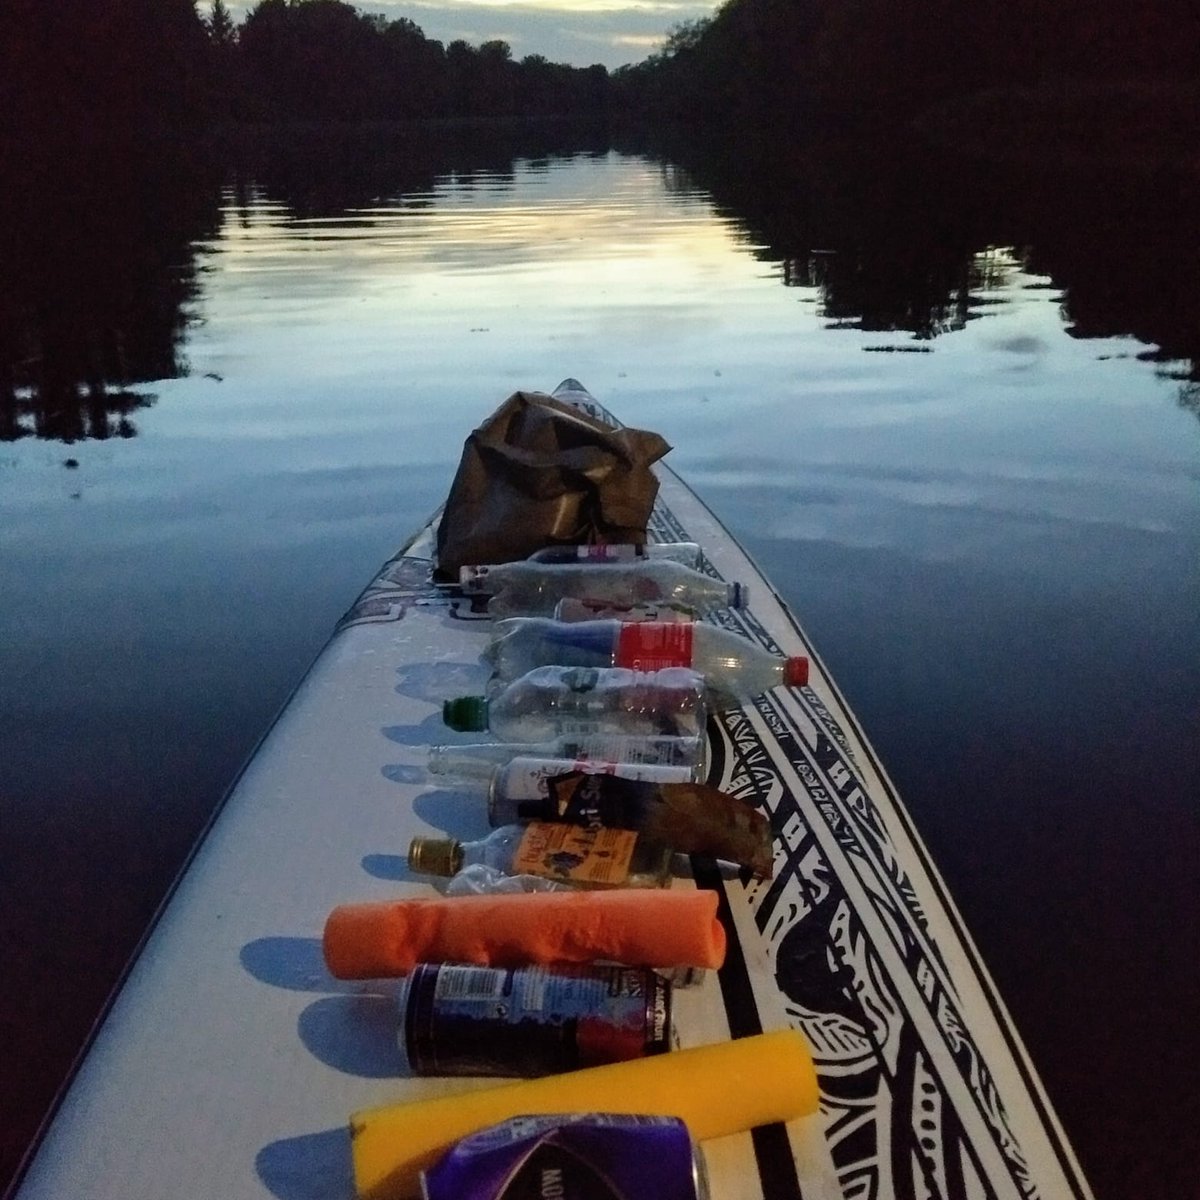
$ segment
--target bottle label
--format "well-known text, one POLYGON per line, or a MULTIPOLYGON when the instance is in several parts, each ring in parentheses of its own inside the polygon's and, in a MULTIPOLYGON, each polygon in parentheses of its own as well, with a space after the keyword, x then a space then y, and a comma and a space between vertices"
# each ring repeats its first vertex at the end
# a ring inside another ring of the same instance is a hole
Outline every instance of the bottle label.
POLYGON ((511 869, 513 874, 529 874, 561 881, 603 886, 620 886, 629 879, 638 834, 634 831, 599 827, 587 828, 573 825, 544 822, 533 822, 527 826, 515 852, 511 869))
POLYGON ((653 671, 674 667, 690 667, 692 663, 694 625, 690 623, 635 623, 622 623, 619 633, 614 665, 641 671, 653 671))
POLYGON ((495 792, 506 801, 536 800, 548 796, 551 782, 557 777, 578 773, 621 776, 625 778, 669 782, 690 780, 692 773, 690 767, 648 762, 620 762, 582 756, 577 759, 522 757, 515 758, 497 771, 495 782, 495 792))

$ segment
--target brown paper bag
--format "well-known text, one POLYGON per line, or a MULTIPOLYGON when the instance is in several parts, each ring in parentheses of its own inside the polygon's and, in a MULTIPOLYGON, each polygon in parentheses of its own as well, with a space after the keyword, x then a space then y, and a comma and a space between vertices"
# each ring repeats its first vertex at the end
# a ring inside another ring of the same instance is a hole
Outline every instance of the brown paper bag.
POLYGON ((457 581, 459 566, 515 561, 546 545, 609 542, 642 544, 659 484, 650 466, 668 452, 671 446, 658 434, 636 429, 611 427, 543 393, 516 392, 469 436, 438 528, 436 576, 441 579, 457 581))

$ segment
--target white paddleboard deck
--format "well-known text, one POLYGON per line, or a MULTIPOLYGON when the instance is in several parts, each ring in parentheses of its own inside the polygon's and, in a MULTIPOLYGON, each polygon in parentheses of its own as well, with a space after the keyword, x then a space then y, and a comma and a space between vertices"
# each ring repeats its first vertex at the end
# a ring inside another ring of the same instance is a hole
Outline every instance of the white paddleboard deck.
MULTIPOLYGON (((429 893, 430 884, 409 875, 404 858, 411 836, 441 832, 472 839, 487 832, 482 795, 430 777, 423 771, 429 745, 472 738, 450 733, 441 722, 442 699, 478 690, 487 675, 478 658, 490 624, 431 581, 432 525, 381 571, 346 617, 227 798, 111 1006, 15 1194, 22 1200, 225 1200, 271 1196, 286 1200, 349 1200, 354 1196, 346 1119, 354 1110, 496 1082, 407 1078, 400 1071, 389 985, 339 983, 324 968, 318 939, 330 909, 342 903, 429 893)), ((823 1109, 812 1118, 704 1144, 713 1200, 1084 1199, 1091 1196, 1031 1064, 940 879, 874 754, 794 618, 725 529, 673 473, 662 465, 652 536, 700 542, 713 573, 751 584, 751 610, 719 614, 720 623, 778 652, 812 656, 810 686, 776 691, 712 722, 712 782, 770 812, 777 839, 775 878, 767 884, 703 877, 673 885, 716 887, 731 940, 728 964, 695 987, 676 990, 676 1028, 682 1045, 698 1045, 793 1024, 808 1037, 819 1068, 823 1109)))

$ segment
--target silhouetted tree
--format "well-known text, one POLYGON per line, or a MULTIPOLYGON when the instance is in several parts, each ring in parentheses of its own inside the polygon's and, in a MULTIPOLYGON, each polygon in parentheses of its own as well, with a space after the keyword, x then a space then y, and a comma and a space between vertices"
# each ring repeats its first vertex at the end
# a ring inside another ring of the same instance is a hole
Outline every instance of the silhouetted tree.
POLYGON ((5 125, 37 135, 69 136, 72 130, 91 136, 100 132, 192 124, 204 116, 206 57, 206 32, 192 0, 58 0, 53 5, 36 0, 6 0, 0 7, 0 44, 4 52, 4 66, 0 74, 5 125))

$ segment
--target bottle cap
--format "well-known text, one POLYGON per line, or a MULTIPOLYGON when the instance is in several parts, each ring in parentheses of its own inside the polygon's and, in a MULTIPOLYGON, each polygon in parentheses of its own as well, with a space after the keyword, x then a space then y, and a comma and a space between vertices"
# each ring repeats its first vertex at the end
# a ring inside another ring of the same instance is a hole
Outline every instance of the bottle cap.
POLYGON ((738 582, 728 584, 728 607, 743 609, 749 607, 749 589, 748 585, 738 582))
POLYGON ((408 865, 414 872, 448 877, 455 875, 462 866, 463 856, 461 843, 454 839, 417 837, 411 840, 408 855, 408 865))
POLYGON ((489 569, 488 565, 466 565, 459 568, 459 585, 464 591, 469 593, 486 592, 492 590, 488 579, 489 569))
POLYGON ((809 659, 805 656, 793 656, 786 659, 784 674, 784 683, 788 686, 802 686, 807 684, 809 676, 809 659))
POLYGON ((443 720, 446 725, 457 731, 481 731, 487 729, 488 702, 486 697, 474 695, 445 700, 443 707, 443 720))

